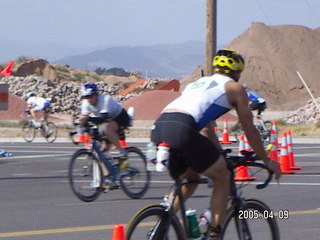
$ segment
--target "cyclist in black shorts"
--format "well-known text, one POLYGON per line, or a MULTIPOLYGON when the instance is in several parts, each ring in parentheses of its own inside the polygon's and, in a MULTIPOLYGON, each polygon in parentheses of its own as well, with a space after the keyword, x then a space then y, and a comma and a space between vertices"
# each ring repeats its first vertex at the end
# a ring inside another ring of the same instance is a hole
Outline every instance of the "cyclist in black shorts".
MULTIPOLYGON (((81 93, 82 100, 81 111, 81 115, 79 120, 82 125, 87 121, 89 115, 93 114, 97 115, 103 119, 105 123, 103 123, 102 128, 103 132, 107 137, 110 142, 120 151, 120 160, 126 160, 126 151, 121 146, 119 142, 119 132, 120 128, 127 128, 130 123, 130 118, 126 111, 119 102, 118 102, 110 96, 103 94, 99 94, 97 85, 93 83, 88 83, 82 86, 81 93)), ((109 150, 109 146, 106 146, 106 150, 109 150)))
POLYGON ((243 85, 247 92, 249 101, 250 102, 249 107, 252 111, 257 110, 257 113, 259 117, 261 114, 267 107, 266 101, 258 92, 249 90, 248 86, 244 84, 245 85, 243 85))
MULTIPOLYGON (((241 73, 244 68, 244 62, 243 57, 233 50, 223 49, 218 51, 213 61, 213 65, 215 68, 215 75, 200 78, 199 80, 189 84, 178 98, 165 107, 160 116, 155 123, 151 135, 151 139, 154 143, 158 144, 163 141, 169 142, 170 147, 170 173, 172 177, 177 177, 190 179, 199 178, 201 174, 213 180, 215 185, 212 195, 211 202, 212 216, 209 235, 211 240, 219 239, 220 227, 225 217, 225 213, 227 205, 230 177, 230 173, 227 169, 225 161, 220 152, 221 147, 213 129, 213 121, 234 107, 238 114, 241 123, 251 145, 257 154, 269 167, 275 174, 277 180, 281 175, 280 164, 269 159, 265 150, 259 134, 254 126, 252 113, 248 107, 248 98, 245 90, 242 84, 238 83, 241 73)), ((198 185, 187 185, 182 189, 185 199, 192 195, 198 185)), ((175 209, 178 210, 178 203, 175 201, 175 209)))

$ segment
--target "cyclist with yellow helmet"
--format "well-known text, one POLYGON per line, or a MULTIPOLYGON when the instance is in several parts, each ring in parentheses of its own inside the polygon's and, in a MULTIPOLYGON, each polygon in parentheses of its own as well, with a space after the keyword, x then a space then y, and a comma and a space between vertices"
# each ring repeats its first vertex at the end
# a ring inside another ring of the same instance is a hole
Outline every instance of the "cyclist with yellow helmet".
MULTIPOLYGON (((259 134, 254 126, 252 114, 248 107, 248 98, 245 90, 242 85, 238 82, 244 67, 244 59, 235 50, 223 49, 218 51, 213 60, 213 64, 215 72, 212 76, 203 77, 196 81, 189 84, 178 98, 165 107, 160 116, 155 123, 151 135, 151 139, 154 143, 158 144, 164 141, 170 144, 170 173, 173 178, 191 179, 199 178, 201 174, 213 180, 215 186, 212 195, 211 201, 212 217, 209 232, 210 240, 219 239, 219 235, 224 218, 227 205, 230 177, 230 173, 227 168, 225 161, 221 153, 221 146, 213 130, 213 121, 233 108, 237 111, 241 123, 250 143, 258 156, 264 161, 275 174, 277 180, 281 175, 280 164, 269 159, 265 150, 259 134)), ((183 192, 185 199, 192 195, 198 185, 184 185, 183 192)), ((175 209, 178 210, 178 203, 175 203, 175 209)))

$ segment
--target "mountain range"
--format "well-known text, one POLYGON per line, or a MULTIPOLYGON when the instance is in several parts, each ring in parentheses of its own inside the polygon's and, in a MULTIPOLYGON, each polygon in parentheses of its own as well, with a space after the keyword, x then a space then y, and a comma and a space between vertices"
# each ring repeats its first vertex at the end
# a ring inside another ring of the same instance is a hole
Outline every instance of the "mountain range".
POLYGON ((122 68, 128 72, 137 71, 141 72, 146 77, 156 77, 181 79, 192 72, 195 68, 203 63, 205 55, 205 43, 197 41, 189 41, 181 44, 161 44, 149 46, 126 46, 110 47, 102 50, 98 50, 85 54, 69 56, 55 61, 58 64, 66 64, 72 67, 88 69, 88 70, 93 71, 98 67, 108 69, 116 67, 118 68, 122 68))
POLYGON ((196 68, 204 62, 205 56, 205 43, 198 41, 189 41, 177 44, 161 44, 146 46, 118 46, 114 45, 83 49, 75 48, 58 44, 50 43, 37 44, 29 43, 22 39, 21 41, 11 41, 0 39, 1 53, 0 62, 4 63, 10 60, 16 59, 20 57, 35 57, 45 59, 53 63, 68 65, 73 68, 80 68, 92 71, 98 68, 104 68, 107 70, 111 68, 122 68, 128 72, 136 71, 141 72, 144 77, 154 77, 182 79, 188 75, 196 68))

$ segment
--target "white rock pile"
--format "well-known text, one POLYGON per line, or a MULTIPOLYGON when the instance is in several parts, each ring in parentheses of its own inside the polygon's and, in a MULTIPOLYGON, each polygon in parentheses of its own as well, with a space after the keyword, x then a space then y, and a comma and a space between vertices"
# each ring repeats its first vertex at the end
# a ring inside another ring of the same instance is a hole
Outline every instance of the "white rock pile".
MULTIPOLYGON (((22 98, 26 93, 31 92, 35 92, 38 96, 46 98, 51 98, 52 108, 52 113, 76 114, 78 113, 80 104, 80 90, 83 83, 77 82, 57 82, 50 80, 45 79, 37 76, 17 77, 5 77, 1 79, 2 83, 9 83, 9 92, 12 94, 22 98)), ((114 97, 120 101, 127 99, 135 95, 136 94, 128 94, 125 96, 120 97, 116 96, 120 91, 125 90, 116 84, 110 85, 104 82, 96 82, 99 88, 99 92, 104 94, 108 94, 114 97)), ((149 85, 154 85, 154 78, 149 85)), ((147 84, 145 88, 149 87, 147 84)))
MULTIPOLYGON (((311 100, 309 100, 305 106, 299 108, 295 111, 294 112, 287 115, 284 120, 288 123, 291 124, 309 124, 316 123, 320 118, 320 112, 316 104, 311 100)), ((319 107, 320 105, 320 99, 319 97, 316 101, 318 105, 319 107)))

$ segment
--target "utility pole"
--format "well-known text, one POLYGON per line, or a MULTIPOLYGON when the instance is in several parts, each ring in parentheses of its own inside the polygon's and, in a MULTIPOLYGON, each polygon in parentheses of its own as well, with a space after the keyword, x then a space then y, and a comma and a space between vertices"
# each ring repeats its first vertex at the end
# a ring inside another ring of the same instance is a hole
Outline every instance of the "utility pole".
POLYGON ((205 70, 205 76, 209 76, 213 74, 213 68, 212 64, 213 56, 215 55, 216 51, 216 42, 217 14, 217 0, 207 0, 206 17, 206 49, 205 70))

